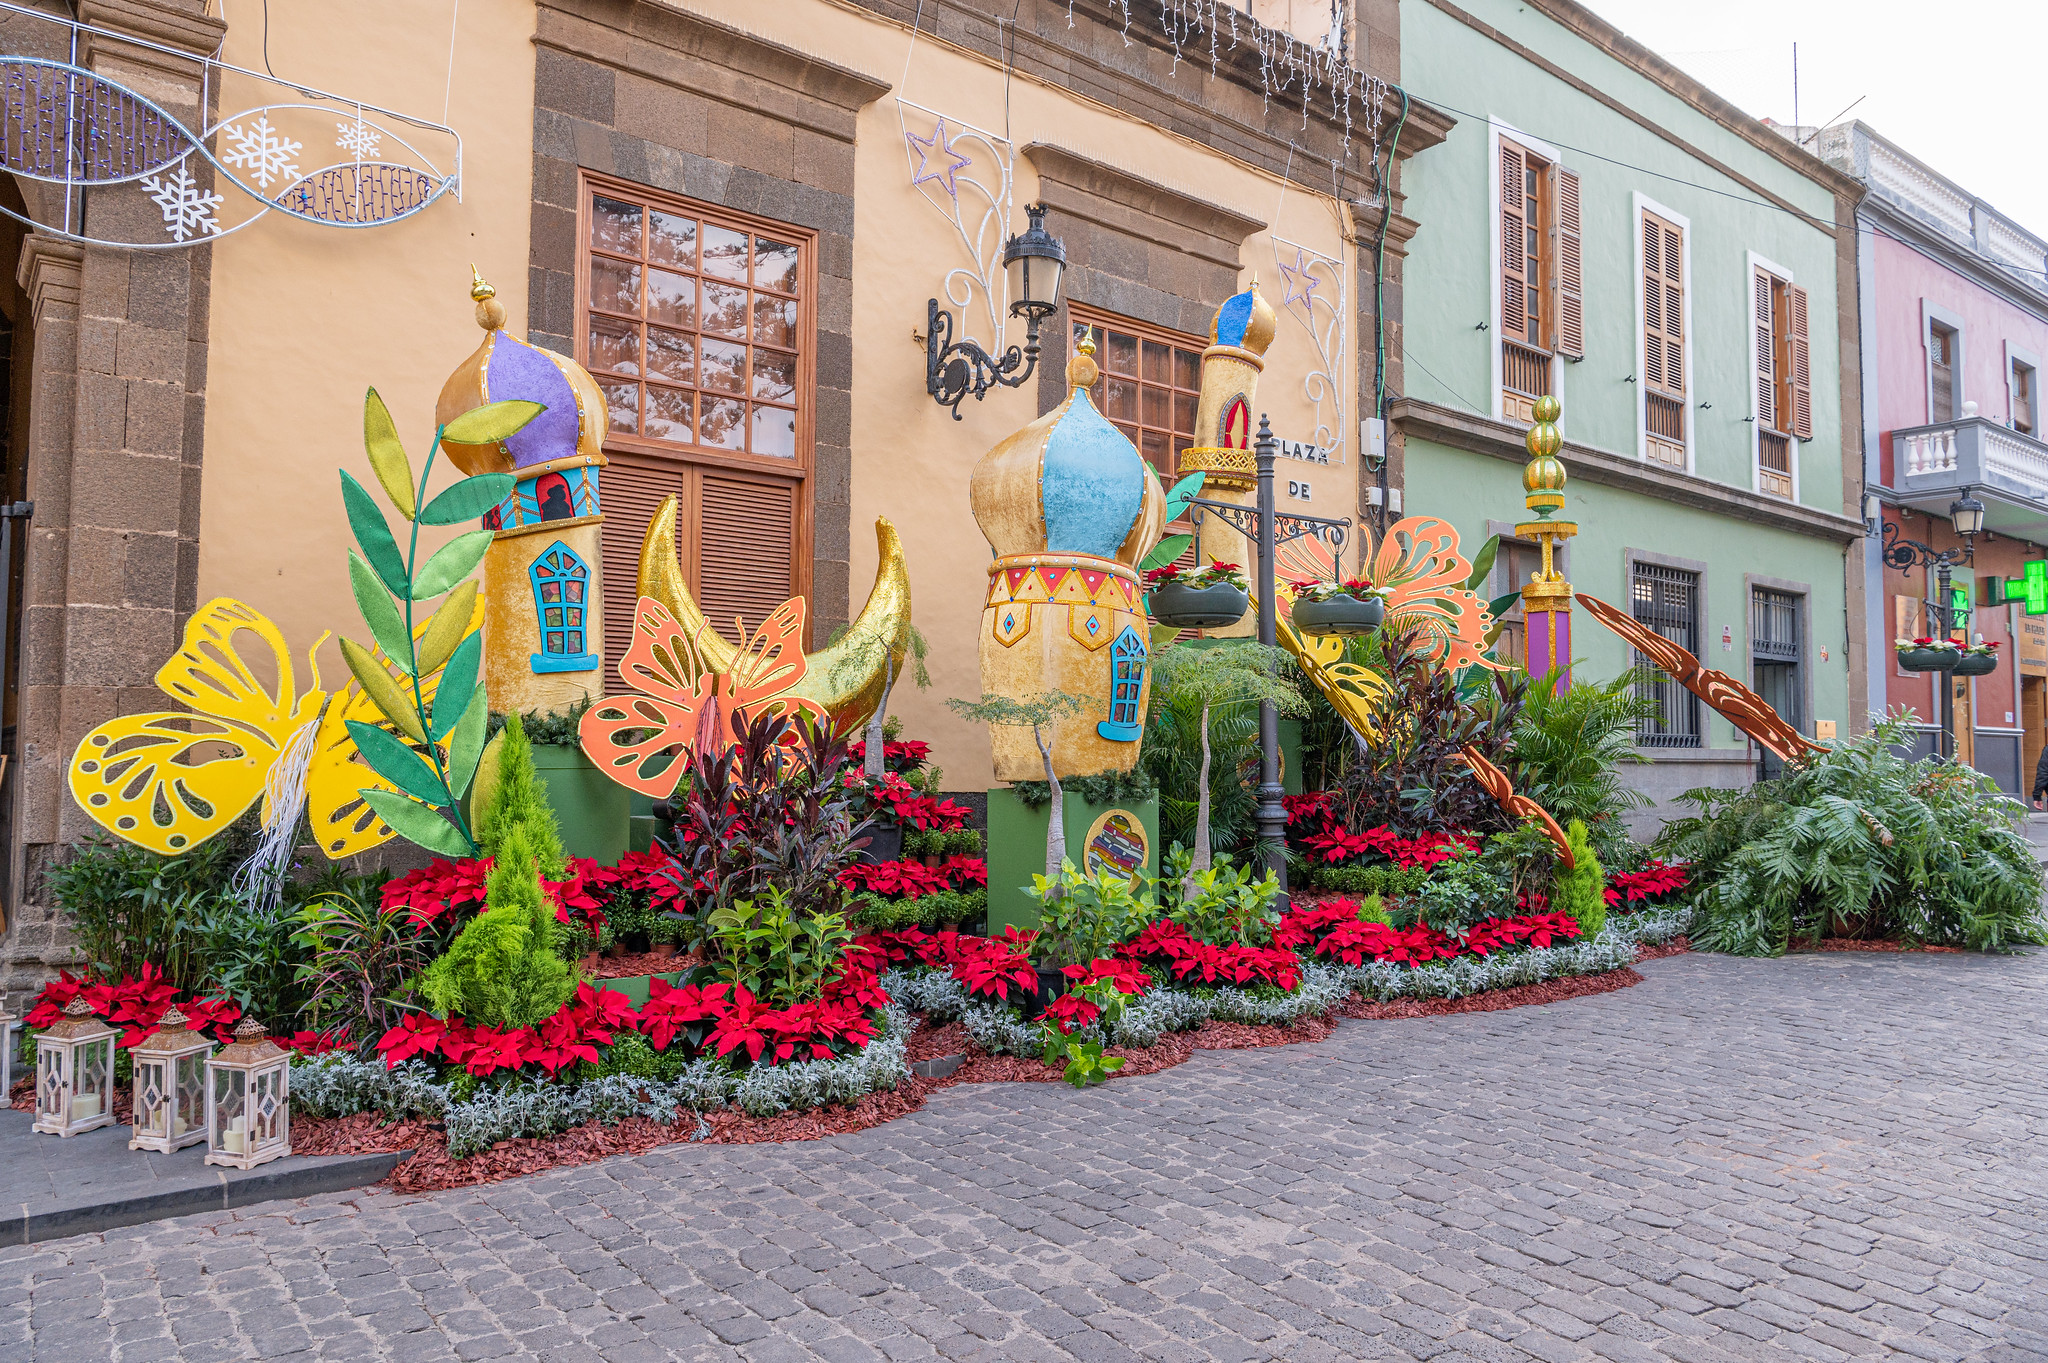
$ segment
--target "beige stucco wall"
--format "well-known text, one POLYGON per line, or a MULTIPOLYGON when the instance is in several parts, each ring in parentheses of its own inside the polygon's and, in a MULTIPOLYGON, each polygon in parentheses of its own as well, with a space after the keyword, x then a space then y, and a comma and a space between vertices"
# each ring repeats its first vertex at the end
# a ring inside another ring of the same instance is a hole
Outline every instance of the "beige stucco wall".
MULTIPOLYGON (((346 14, 305 2, 270 6, 268 61, 277 75, 440 123, 444 120, 464 138, 461 201, 450 195, 396 225, 355 230, 320 226, 275 213, 214 245, 198 595, 240 597, 273 617, 300 655, 325 629, 367 639, 350 597, 346 565, 349 537, 336 470, 344 467, 373 489, 362 447, 362 396, 373 385, 385 399, 418 470, 432 441, 434 401, 446 376, 480 340, 467 293, 472 259, 497 288, 516 328, 524 331, 531 190, 534 10, 530 0, 462 0, 449 81, 451 0, 351 0, 346 14)), ((262 9, 232 5, 224 59, 240 67, 264 70, 262 9)), ((287 98, 276 87, 232 80, 223 87, 222 112, 287 98)), ((332 641, 321 651, 323 681, 334 688, 348 675, 332 641)), ((336 154, 331 146, 308 147, 301 161, 310 168, 336 154)), ((459 476, 444 459, 433 473, 436 488, 459 476)))
MULTIPOLYGON (((333 469, 361 470, 360 407, 363 388, 377 385, 415 453, 423 455, 441 379, 477 342, 465 293, 468 261, 476 259, 523 331, 531 170, 532 6, 524 0, 465 0, 448 121, 464 136, 464 194, 397 226, 352 233, 281 220, 262 223, 216 246, 201 554, 201 597, 235 593, 274 616, 301 650, 324 628, 358 632, 344 571, 348 537, 333 469)), ((853 609, 864 600, 876 566, 873 519, 889 516, 906 539, 916 622, 932 644, 930 690, 899 689, 893 706, 912 735, 929 739, 953 789, 987 785, 991 764, 986 733, 951 716, 943 700, 980 693, 975 645, 989 553, 967 509, 968 474, 983 451, 1036 415, 1036 383, 965 403, 958 423, 924 393, 925 299, 943 295, 945 272, 970 262, 953 224, 912 189, 895 96, 870 104, 859 117, 853 313, 853 609)), ((1272 232, 1353 264, 1333 203, 1055 88, 1019 76, 1010 82, 1008 121, 1015 145, 1047 141, 1272 224, 1272 232)), ((1005 83, 1000 67, 922 37, 911 52, 908 29, 824 0, 703 0, 683 7, 897 85, 904 98, 985 130, 1003 131, 1005 83)), ((447 5, 362 0, 345 45, 295 7, 273 6, 270 61, 278 72, 437 118, 447 63, 447 5)), ((1260 395, 1280 434, 1307 439, 1318 421, 1301 379, 1318 364, 1307 331, 1284 313, 1260 395)), ((1279 478, 1312 477, 1317 515, 1354 515, 1355 469, 1282 463, 1279 478)), ((1255 271, 1277 308, 1282 286, 1267 232, 1244 243, 1245 280, 1255 271)), ((1355 326, 1347 323, 1343 381, 1347 446, 1356 442, 1355 326)), ((260 29, 236 14, 228 58, 260 68, 260 29)), ((1015 158, 1015 224, 1037 190, 1036 172, 1021 154, 1015 158)), ((342 675, 331 644, 329 680, 342 675)), ((986 318, 968 331, 987 342, 986 318)))

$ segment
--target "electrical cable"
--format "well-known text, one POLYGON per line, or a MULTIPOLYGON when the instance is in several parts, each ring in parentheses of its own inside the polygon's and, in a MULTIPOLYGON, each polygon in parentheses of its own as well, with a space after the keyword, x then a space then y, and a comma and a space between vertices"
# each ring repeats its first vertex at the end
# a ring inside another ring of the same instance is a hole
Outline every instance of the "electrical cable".
POLYGON ((1410 107, 1410 97, 1405 88, 1397 87, 1401 94, 1401 109, 1387 156, 1385 172, 1381 175, 1382 219, 1375 244, 1376 397, 1376 416, 1384 421, 1386 415, 1384 293, 1384 248, 1393 210, 1392 203, 1391 174, 1410 107))

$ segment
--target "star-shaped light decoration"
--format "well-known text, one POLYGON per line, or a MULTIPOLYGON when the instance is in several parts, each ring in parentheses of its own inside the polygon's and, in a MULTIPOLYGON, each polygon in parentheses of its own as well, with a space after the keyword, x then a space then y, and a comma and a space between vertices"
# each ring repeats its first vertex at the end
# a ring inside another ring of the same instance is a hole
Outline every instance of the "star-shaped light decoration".
POLYGON ((933 180, 941 183, 950 198, 957 198, 956 176, 971 165, 971 158, 956 151, 951 143, 951 136, 945 118, 941 116, 936 122, 932 137, 921 138, 907 131, 905 135, 918 156, 920 162, 913 174, 912 188, 933 180), (933 160, 938 157, 945 164, 934 167, 933 160))
POLYGON ((1303 302, 1308 312, 1312 314, 1314 306, 1313 291, 1318 283, 1302 248, 1297 247, 1296 260, 1292 266, 1284 262, 1276 262, 1282 274, 1285 288, 1282 306, 1286 307, 1297 301, 1303 302))

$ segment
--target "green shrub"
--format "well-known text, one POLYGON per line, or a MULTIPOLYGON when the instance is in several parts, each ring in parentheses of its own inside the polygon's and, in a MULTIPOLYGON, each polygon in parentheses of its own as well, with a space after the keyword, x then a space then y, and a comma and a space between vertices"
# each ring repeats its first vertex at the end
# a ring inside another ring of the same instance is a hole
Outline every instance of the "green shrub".
POLYGON ((1399 925, 1404 927, 1420 921, 1447 933, 1457 933, 1489 918, 1508 915, 1515 911, 1511 883, 1482 856, 1465 852, 1433 867, 1420 889, 1402 902, 1399 925))
POLYGON ((1277 877, 1270 869, 1256 880, 1250 868, 1235 866, 1229 854, 1219 854, 1212 868, 1189 873, 1186 880, 1165 882, 1173 889, 1193 888, 1167 914, 1198 940, 1213 945, 1265 945, 1271 942, 1272 928, 1279 918, 1277 903, 1280 889, 1277 877))
POLYGON ((486 882, 486 909, 466 924, 445 953, 430 964, 420 978, 420 991, 437 1013, 503 1029, 533 1026, 551 1016, 575 995, 576 975, 554 950, 554 907, 540 887, 524 829, 514 824, 503 833, 499 857, 486 882))
POLYGON ((2048 941, 2040 906, 2044 877, 2033 845, 2017 828, 2025 807, 1997 790, 1991 778, 1961 765, 1931 758, 1909 763, 1896 750, 1910 738, 1912 715, 1897 711, 1867 731, 1744 791, 1697 789, 1681 797, 1702 812, 1667 825, 1655 850, 1694 862, 1691 901, 1698 915, 1691 939, 1697 947, 1749 955, 1780 955, 1795 937, 1855 936, 2002 950, 2048 941))
POLYGON ((1382 901, 1381 897, 1375 894, 1367 896, 1359 905, 1358 918, 1362 921, 1391 926, 1392 920, 1382 901))
POLYGON ((1604 929, 1607 921, 1606 876, 1583 820, 1573 818, 1566 827, 1566 838, 1574 857, 1574 866, 1568 870, 1560 864, 1553 873, 1549 904, 1551 912, 1570 914, 1577 922, 1584 937, 1596 937, 1604 929))
POLYGON ((477 818, 478 841, 484 856, 502 858, 505 842, 512 828, 522 828, 539 875, 553 882, 567 877, 567 860, 560 838, 558 822, 533 762, 531 749, 520 715, 509 715, 500 741, 496 783, 489 805, 477 818))
POLYGON ((1428 878, 1428 869, 1422 867, 1404 868, 1384 864, 1368 867, 1344 866, 1311 866, 1307 882, 1313 887, 1358 897, 1374 897, 1399 900, 1416 894, 1428 878))
POLYGON ((714 950, 715 978, 744 986, 755 996, 778 1008, 817 998, 825 981, 835 974, 854 935, 839 912, 817 913, 800 910, 780 886, 770 886, 766 894, 712 910, 705 919, 705 933, 714 950))
POLYGON ((930 928, 949 922, 972 924, 983 918, 987 905, 986 891, 981 889, 939 891, 913 899, 888 899, 870 892, 860 892, 849 900, 851 924, 862 932, 895 930, 911 926, 930 928))
POLYGON ((1130 880, 1113 872, 1090 876, 1080 871, 1070 859, 1064 859, 1057 881, 1038 874, 1022 893, 1040 903, 1042 926, 1030 949, 1034 959, 1053 965, 1080 964, 1109 956, 1117 945, 1135 935, 1158 916, 1159 908, 1149 884, 1134 893, 1130 880))
POLYGON ((1591 843, 1604 865, 1625 867, 1637 861, 1637 852, 1623 819, 1630 810, 1648 807, 1652 801, 1623 781, 1624 765, 1646 762, 1634 745, 1640 721, 1657 713, 1657 701, 1638 690, 1639 674, 1632 670, 1604 684, 1576 684, 1554 691, 1542 683, 1529 688, 1515 728, 1511 759, 1505 764, 1517 790, 1537 802, 1562 824, 1578 818, 1586 824, 1591 843))

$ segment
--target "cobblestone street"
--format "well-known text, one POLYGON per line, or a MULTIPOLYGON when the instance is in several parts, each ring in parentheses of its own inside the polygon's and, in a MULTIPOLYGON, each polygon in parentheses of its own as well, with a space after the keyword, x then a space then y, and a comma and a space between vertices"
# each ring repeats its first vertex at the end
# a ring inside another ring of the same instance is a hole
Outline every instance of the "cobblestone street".
POLYGON ((1178 1069, 1081 1093, 1049 1084, 954 1087, 908 1118, 856 1136, 775 1147, 678 1147, 526 1180, 419 1198, 357 1192, 0 1251, 0 1360, 483 1359, 1121 1359, 1705 1360, 1903 1355, 1932 1359, 2048 1357, 2048 953, 2029 958, 1809 954, 1771 963, 1694 955, 1645 964, 1642 986, 1551 1006, 1414 1021, 1349 1023, 1320 1045, 1202 1054, 1178 1069))

